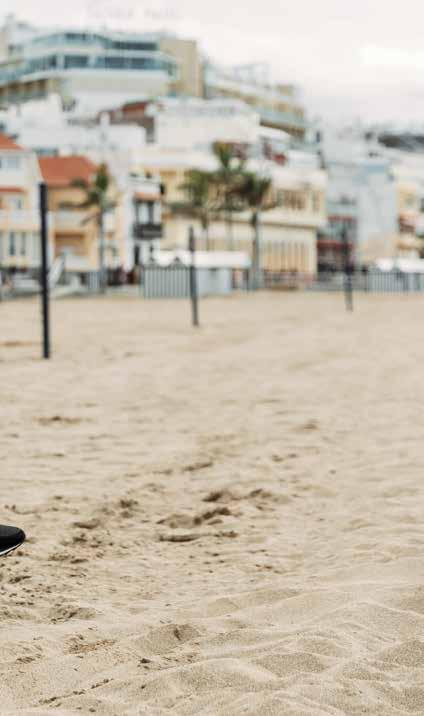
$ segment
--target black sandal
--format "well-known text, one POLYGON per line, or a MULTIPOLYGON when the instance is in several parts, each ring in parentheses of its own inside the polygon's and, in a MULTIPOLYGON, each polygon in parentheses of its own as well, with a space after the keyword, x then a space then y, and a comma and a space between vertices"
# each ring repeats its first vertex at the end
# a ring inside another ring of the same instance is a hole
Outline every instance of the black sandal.
POLYGON ((26 537, 24 532, 20 528, 9 526, 0 525, 0 556, 6 555, 20 546, 24 542, 26 537))

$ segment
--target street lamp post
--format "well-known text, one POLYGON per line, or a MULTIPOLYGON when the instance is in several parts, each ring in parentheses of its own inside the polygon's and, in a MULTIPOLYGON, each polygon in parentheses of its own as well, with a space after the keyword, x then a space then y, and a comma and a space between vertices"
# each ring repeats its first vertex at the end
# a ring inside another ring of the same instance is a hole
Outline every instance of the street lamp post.
POLYGON ((50 322, 49 299, 49 268, 48 245, 48 191, 46 183, 40 183, 39 188, 40 228, 41 252, 41 275, 40 279, 41 285, 42 326, 43 342, 43 359, 49 359, 51 354, 50 337, 50 322))
POLYGON ((188 247, 190 254, 189 279, 191 304, 192 306, 192 324, 195 328, 199 326, 198 299, 197 274, 196 265, 196 241, 193 227, 190 227, 189 232, 189 236, 188 247))

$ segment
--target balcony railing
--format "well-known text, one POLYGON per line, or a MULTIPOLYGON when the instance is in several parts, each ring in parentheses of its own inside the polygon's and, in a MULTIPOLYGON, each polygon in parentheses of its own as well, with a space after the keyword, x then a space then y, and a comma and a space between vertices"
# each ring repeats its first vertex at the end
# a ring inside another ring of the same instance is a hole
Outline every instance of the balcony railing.
POLYGON ((159 239, 163 238, 163 228, 162 224, 152 223, 133 223, 133 234, 136 239, 145 240, 152 240, 159 239))
POLYGON ((8 211, 4 210, 0 210, 0 229, 8 228, 12 230, 22 228, 37 228, 40 220, 38 212, 34 211, 28 211, 14 210, 8 211))
POLYGON ((62 211, 58 211, 54 213, 54 217, 55 227, 58 229, 77 229, 82 230, 84 221, 87 217, 87 214, 83 212, 75 210, 75 211, 70 210, 68 211, 64 210, 62 211))
POLYGON ((261 117, 262 121, 282 126, 289 126, 299 130, 305 130, 308 125, 306 120, 293 112, 285 112, 259 106, 258 111, 261 117))
MULTIPOLYGON (((85 226, 86 226, 91 215, 92 214, 82 211, 75 209, 77 210, 61 210, 54 213, 53 217, 55 228, 61 230, 76 230, 83 231, 85 226)), ((115 230, 116 227, 116 223, 114 214, 106 214, 104 218, 104 225, 105 231, 111 232, 115 230)))

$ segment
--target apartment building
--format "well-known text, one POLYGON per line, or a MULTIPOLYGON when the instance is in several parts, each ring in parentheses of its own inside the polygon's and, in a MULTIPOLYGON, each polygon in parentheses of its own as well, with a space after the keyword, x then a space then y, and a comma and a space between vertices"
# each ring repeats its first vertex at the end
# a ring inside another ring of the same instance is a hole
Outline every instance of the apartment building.
MULTIPOLYGON (((349 231, 349 239, 352 243, 352 254, 357 265, 370 264, 383 257, 395 257, 402 254, 399 230, 399 215, 397 187, 393 171, 393 163, 389 156, 372 145, 368 145, 359 128, 339 128, 325 127, 322 132, 321 154, 328 176, 328 213, 330 221, 321 239, 324 243, 321 248, 329 241, 333 242, 333 254, 338 268, 342 251, 341 238, 341 229, 349 231)), ((326 260, 324 251, 321 259, 326 260)))
MULTIPOLYGON (((285 167, 270 163, 266 166, 273 183, 270 201, 271 209, 261 214, 261 246, 262 268, 272 271, 289 271, 308 276, 312 279, 317 270, 317 233, 326 225, 326 174, 317 168, 285 167)), ((252 229, 250 212, 233 212, 230 221, 221 214, 211 212, 207 239, 198 218, 186 212, 180 212, 174 208, 184 202, 185 196, 182 186, 186 180, 187 172, 194 167, 210 171, 217 167, 212 152, 165 149, 152 146, 146 148, 142 169, 159 175, 164 186, 165 194, 163 239, 160 248, 169 249, 187 248, 189 227, 194 225, 199 241, 199 248, 218 251, 232 250, 252 253, 252 229)), ((253 170, 259 171, 264 168, 263 162, 259 164, 252 160, 248 166, 253 170)))
POLYGON ((38 199, 38 185, 41 179, 37 158, 33 152, 24 149, 9 137, 0 133, 0 269, 6 273, 29 270, 39 265, 40 249, 38 199))
POLYGON ((0 106, 19 105, 35 98, 45 98, 53 94, 59 95, 65 110, 76 110, 80 113, 92 113, 105 108, 146 97, 167 95, 180 79, 178 61, 161 49, 159 37, 149 34, 83 31, 67 28, 60 30, 37 28, 21 23, 10 17, 0 31, 0 106))
POLYGON ((211 63, 206 63, 204 70, 204 96, 209 99, 224 98, 240 99, 251 107, 259 114, 262 126, 285 131, 297 140, 304 140, 307 129, 307 122, 304 108, 300 99, 299 90, 293 85, 283 85, 271 82, 267 77, 267 72, 263 65, 251 65, 228 68, 223 68, 211 63))
MULTIPOLYGON (((56 156, 39 158, 42 176, 48 187, 49 207, 52 217, 54 258, 63 257, 67 273, 78 275, 82 281, 86 282, 88 275, 97 271, 99 263, 99 238, 98 219, 96 209, 82 207, 85 197, 84 190, 75 185, 75 180, 82 180, 89 184, 93 181, 98 168, 96 164, 84 156, 56 156)), ((154 179, 134 172, 128 176, 124 186, 119 186, 113 178, 109 199, 114 208, 104 216, 105 237, 104 254, 106 267, 112 272, 120 270, 130 273, 138 263, 146 259, 151 244, 160 240, 162 233, 161 205, 162 201, 160 183, 154 179)))
POLYGON ((159 49, 166 54, 174 58, 178 65, 178 72, 172 83, 170 88, 173 95, 189 97, 202 97, 204 93, 203 62, 202 56, 197 41, 193 40, 180 38, 173 35, 165 34, 158 35, 159 49))
POLYGON ((55 30, 31 26, 10 16, 0 30, 0 109, 22 104, 34 99, 58 95, 65 110, 81 115, 93 115, 100 111, 130 105, 126 114, 136 113, 140 121, 140 105, 149 100, 172 96, 198 98, 239 100, 247 104, 259 115, 263 127, 285 131, 297 140, 303 140, 308 126, 299 91, 294 85, 271 82, 266 67, 255 64, 226 68, 205 60, 196 41, 164 33, 124 33, 66 28, 55 30))
MULTIPOLYGON (((84 156, 68 156, 66 157, 41 157, 39 161, 42 177, 48 188, 48 207, 53 219, 54 241, 54 258, 65 257, 66 271, 83 274, 96 270, 98 265, 98 227, 94 209, 85 209, 80 206, 85 201, 85 192, 72 184, 77 180, 82 180, 90 184, 94 179, 97 169, 95 164, 84 156)), ((106 266, 113 268, 119 266, 119 256, 118 247, 115 241, 115 220, 108 217, 106 220, 105 251, 106 266)))

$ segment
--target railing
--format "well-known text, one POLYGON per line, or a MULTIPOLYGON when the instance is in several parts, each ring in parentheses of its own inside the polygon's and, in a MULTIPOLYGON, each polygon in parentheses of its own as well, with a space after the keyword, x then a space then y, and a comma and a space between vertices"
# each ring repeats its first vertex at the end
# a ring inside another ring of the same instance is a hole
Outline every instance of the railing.
POLYGON ((163 237, 163 228, 162 224, 152 223, 133 223, 133 234, 135 238, 143 240, 150 240, 159 239, 163 237))
POLYGON ((308 125, 305 119, 297 115, 293 112, 285 112, 264 107, 258 107, 257 109, 262 119, 269 123, 281 125, 291 126, 298 129, 306 129, 308 125))
POLYGON ((283 271, 263 270, 261 273, 261 288, 270 289, 290 290, 303 288, 311 284, 312 278, 310 274, 297 272, 298 271, 283 271))
POLYGON ((190 281, 189 268, 184 265, 173 265, 166 267, 162 267, 153 265, 147 265, 142 269, 140 288, 145 298, 187 298, 190 294, 190 281))
POLYGON ((34 227, 38 227, 40 221, 38 212, 34 211, 29 211, 11 210, 13 211, 0 210, 0 228, 2 228, 6 225, 10 228, 19 228, 29 226, 34 227))
MULTIPOLYGON (((93 216, 93 212, 87 211, 82 211, 78 209, 72 210, 62 210, 54 212, 53 219, 57 228, 65 230, 66 229, 70 230, 72 229, 82 231, 93 216)), ((116 226, 116 219, 114 214, 107 213, 104 217, 104 227, 106 231, 111 232, 115 230, 116 226)))
POLYGON ((56 228, 65 229, 82 229, 84 220, 87 218, 87 213, 77 210, 62 210, 54 213, 54 220, 56 228))
MULTIPOLYGON (((351 278, 353 291, 376 293, 405 293, 424 292, 424 273, 411 273, 396 271, 382 271, 375 269, 370 269, 366 271, 358 271, 352 274, 351 278)), ((339 291, 344 290, 344 274, 340 272, 334 273, 320 274, 312 286, 313 290, 330 291, 339 291)))

